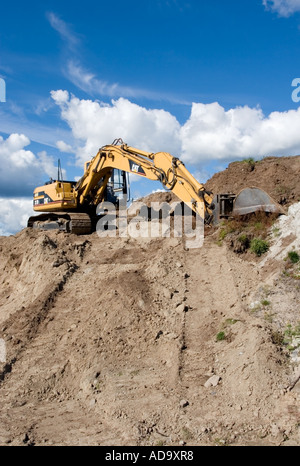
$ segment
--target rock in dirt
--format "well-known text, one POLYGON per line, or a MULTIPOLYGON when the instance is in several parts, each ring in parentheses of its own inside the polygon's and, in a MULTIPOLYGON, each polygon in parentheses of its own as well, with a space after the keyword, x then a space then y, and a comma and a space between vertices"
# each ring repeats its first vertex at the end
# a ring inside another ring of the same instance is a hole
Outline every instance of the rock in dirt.
POLYGON ((222 378, 216 375, 211 376, 205 383, 204 386, 207 388, 212 386, 215 387, 218 385, 221 379, 222 378))
POLYGON ((189 402, 187 400, 183 399, 182 399, 179 404, 181 408, 187 407, 189 404, 189 402))

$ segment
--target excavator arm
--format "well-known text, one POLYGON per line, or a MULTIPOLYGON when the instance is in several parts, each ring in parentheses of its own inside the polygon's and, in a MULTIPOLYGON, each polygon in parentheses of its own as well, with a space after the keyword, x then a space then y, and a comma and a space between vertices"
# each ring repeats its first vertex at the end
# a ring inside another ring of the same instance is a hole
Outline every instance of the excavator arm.
POLYGON ((125 145, 122 140, 116 140, 112 145, 108 145, 101 147, 95 157, 87 164, 88 166, 84 174, 75 187, 77 194, 77 202, 80 207, 87 202, 92 203, 96 206, 103 200, 105 189, 113 170, 116 169, 142 176, 148 179, 160 181, 166 188, 170 190, 182 201, 190 206, 194 212, 198 213, 202 219, 209 223, 212 213, 212 197, 211 193, 205 190, 204 186, 197 181, 186 168, 183 162, 170 154, 165 152, 150 153, 125 145))

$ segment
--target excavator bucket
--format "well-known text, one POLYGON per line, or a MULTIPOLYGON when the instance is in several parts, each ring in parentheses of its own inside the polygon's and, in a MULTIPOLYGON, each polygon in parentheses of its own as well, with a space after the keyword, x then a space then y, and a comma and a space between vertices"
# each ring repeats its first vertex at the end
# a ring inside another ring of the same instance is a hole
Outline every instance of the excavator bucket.
POLYGON ((213 214, 213 223, 218 224, 223 219, 227 219, 230 217, 237 215, 244 215, 258 211, 262 211, 279 215, 286 213, 283 208, 262 189, 254 187, 248 187, 241 190, 237 195, 232 193, 217 194, 214 199, 215 208, 213 214))
POLYGON ((244 215, 258 211, 264 211, 270 213, 285 214, 283 209, 271 196, 261 189, 254 187, 248 187, 241 190, 234 200, 232 214, 235 215, 244 215))

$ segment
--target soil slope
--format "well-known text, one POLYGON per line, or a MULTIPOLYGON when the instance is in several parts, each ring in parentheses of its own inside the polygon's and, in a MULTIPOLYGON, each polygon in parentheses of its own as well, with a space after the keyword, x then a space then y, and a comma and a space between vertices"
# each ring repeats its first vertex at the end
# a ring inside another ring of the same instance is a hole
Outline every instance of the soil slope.
POLYGON ((233 162, 229 164, 226 170, 217 173, 205 184, 206 188, 214 193, 231 193, 238 194, 241 189, 254 186, 263 189, 280 204, 287 207, 292 204, 300 200, 300 185, 299 181, 300 165, 300 156, 292 156, 290 157, 268 157, 255 162, 251 159, 240 162, 233 162))
POLYGON ((37 232, 26 228, 15 236, 0 237, 1 270, 0 275, 0 342, 5 343, 6 357, 0 360, 0 445, 300 445, 300 389, 298 352, 291 353, 281 338, 288 324, 293 328, 299 323, 299 297, 298 263, 287 267, 286 254, 292 248, 299 251, 298 207, 294 205, 290 216, 270 233, 271 250, 262 257, 234 253, 224 242, 220 244, 217 230, 207 233, 203 247, 187 250, 183 238, 101 238, 96 234, 79 237, 56 232, 37 232))

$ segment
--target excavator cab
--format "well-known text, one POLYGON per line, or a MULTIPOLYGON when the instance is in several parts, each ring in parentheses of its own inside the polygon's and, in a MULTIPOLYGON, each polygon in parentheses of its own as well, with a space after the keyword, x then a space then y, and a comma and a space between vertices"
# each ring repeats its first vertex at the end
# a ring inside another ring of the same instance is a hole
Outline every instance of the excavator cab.
POLYGON ((108 202, 112 202, 114 204, 118 204, 122 200, 129 200, 130 194, 129 174, 122 170, 114 169, 110 178, 107 184, 105 193, 104 200, 108 202))

